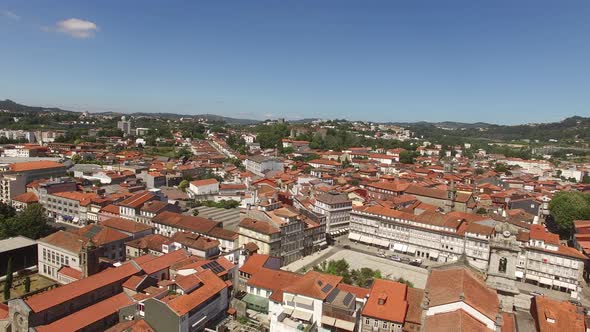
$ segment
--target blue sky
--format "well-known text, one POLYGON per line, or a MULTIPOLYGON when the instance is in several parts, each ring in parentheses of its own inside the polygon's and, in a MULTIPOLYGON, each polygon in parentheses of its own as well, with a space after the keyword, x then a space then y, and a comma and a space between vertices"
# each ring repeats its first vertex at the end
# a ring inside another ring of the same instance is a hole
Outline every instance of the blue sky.
POLYGON ((314 117, 382 121, 450 120, 472 122, 514 123, 555 121, 571 115, 590 116, 590 1, 471 1, 328 1, 79 1, 25 1, 8 0, 0 2, 0 97, 31 105, 56 106, 75 110, 137 112, 213 113, 228 116, 258 119, 284 117, 291 119, 314 117))

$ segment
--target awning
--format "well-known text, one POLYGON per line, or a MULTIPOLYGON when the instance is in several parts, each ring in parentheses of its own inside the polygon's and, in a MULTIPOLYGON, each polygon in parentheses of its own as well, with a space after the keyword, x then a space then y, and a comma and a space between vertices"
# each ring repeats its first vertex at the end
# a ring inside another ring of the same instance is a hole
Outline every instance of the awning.
POLYGON ((294 297, 294 296, 295 295, 291 294, 284 293, 283 296, 284 301, 292 301, 294 297))
POLYGON ((361 237, 360 234, 354 233, 349 233, 348 239, 349 238, 351 240, 355 241, 359 241, 360 237, 361 237))
POLYGON ((552 286, 553 284, 553 280, 545 277, 541 277, 539 281, 539 282, 543 284, 552 286))
POLYGON ((283 310, 283 314, 284 312, 285 314, 290 316, 293 312, 295 310, 291 308, 287 308, 283 310))
POLYGON ((321 324, 323 325, 334 326, 335 324, 336 319, 325 315, 322 315, 321 324))
POLYGON ((337 328, 349 331, 354 331, 355 324, 354 322, 350 322, 339 319, 336 319, 335 325, 337 328))
POLYGON ((434 259, 438 258, 439 254, 437 251, 430 251, 430 258, 434 258, 434 259))
POLYGON ((394 250, 397 251, 401 251, 403 247, 403 245, 399 243, 395 243, 393 247, 394 250))
POLYGON ((295 298, 295 302, 299 304, 303 304, 309 306, 313 306, 313 299, 312 299, 305 297, 300 296, 296 296, 295 298))
POLYGON ((407 251, 408 253, 413 254, 416 252, 416 248, 413 246, 408 246, 407 251))
POLYGON ((373 243, 372 242, 372 238, 365 236, 360 236, 359 241, 362 242, 369 244, 373 243))
POLYGON ((406 245, 402 245, 402 247, 401 251, 403 252, 407 252, 408 248, 408 246, 406 245))
POLYGON ((313 315, 311 312, 307 312, 297 309, 295 309, 291 315, 291 317, 297 319, 305 321, 310 321, 313 315))
POLYGON ((387 247, 388 249, 389 245, 389 241, 385 240, 377 239, 375 239, 373 243, 380 246, 387 247))
POLYGON ((520 271, 516 270, 515 272, 515 276, 518 278, 523 278, 524 274, 522 271, 520 271))
POLYGON ((535 281, 539 281, 539 277, 535 275, 529 274, 527 274, 526 279, 535 281))

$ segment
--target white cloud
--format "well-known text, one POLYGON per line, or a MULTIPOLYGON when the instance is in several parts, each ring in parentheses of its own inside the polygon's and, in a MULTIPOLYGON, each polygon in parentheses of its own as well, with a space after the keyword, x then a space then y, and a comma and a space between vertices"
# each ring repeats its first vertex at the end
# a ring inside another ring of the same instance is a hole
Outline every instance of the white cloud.
POLYGON ((75 18, 71 18, 57 22, 55 28, 45 29, 50 31, 54 30, 60 33, 66 34, 72 37, 81 39, 93 37, 98 30, 99 32, 99 27, 93 22, 75 18))
POLYGON ((21 17, 12 11, 4 10, 6 11, 0 11, 0 16, 13 20, 20 20, 21 17))

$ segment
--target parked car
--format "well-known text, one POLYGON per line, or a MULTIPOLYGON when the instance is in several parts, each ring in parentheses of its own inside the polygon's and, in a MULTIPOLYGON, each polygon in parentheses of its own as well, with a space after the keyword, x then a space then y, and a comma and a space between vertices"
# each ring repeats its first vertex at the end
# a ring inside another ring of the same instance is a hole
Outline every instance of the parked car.
POLYGON ((397 255, 393 255, 389 258, 394 261, 401 262, 401 258, 397 255))
POLYGON ((352 248, 348 245, 345 245, 344 244, 343 249, 349 249, 352 248))
POLYGON ((545 294, 540 292, 534 291, 529 293, 531 294, 529 295, 536 296, 542 296, 545 294))
POLYGON ((410 261, 409 264, 413 266, 421 266, 422 262, 422 260, 420 259, 414 259, 410 261))

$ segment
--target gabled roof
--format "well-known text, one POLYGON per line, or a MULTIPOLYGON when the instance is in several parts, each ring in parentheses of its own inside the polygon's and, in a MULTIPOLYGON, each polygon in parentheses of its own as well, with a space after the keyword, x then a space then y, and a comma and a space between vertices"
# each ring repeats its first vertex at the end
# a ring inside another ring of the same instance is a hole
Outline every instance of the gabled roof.
POLYGON ((115 217, 103 221, 99 223, 100 225, 115 229, 120 231, 134 234, 150 230, 153 228, 145 224, 126 219, 117 217, 115 217))
POLYGON ((215 179, 213 178, 209 179, 197 180, 190 182, 191 185, 196 186, 200 186, 216 184, 220 183, 215 179))
POLYGON ((341 281, 342 277, 322 273, 315 271, 309 271, 301 278, 292 284, 284 288, 283 291, 289 293, 301 295, 317 299, 324 300, 330 292, 334 290, 341 281))
POLYGON ((173 312, 179 316, 183 316, 184 315, 224 289, 227 288, 227 284, 210 270, 204 270, 204 271, 197 273, 196 276, 202 284, 199 288, 189 293, 175 298, 169 301, 167 305, 173 312))
POLYGON ((499 302, 496 291, 488 288, 483 280, 476 276, 466 269, 462 268, 457 269, 439 270, 433 270, 429 276, 426 288, 428 290, 429 306, 433 307, 458 302, 464 302, 490 319, 494 321, 498 312, 499 302))
POLYGON ((19 172, 36 170, 66 167, 62 164, 57 162, 51 161, 30 161, 26 162, 15 163, 10 165, 10 170, 15 172, 19 172))
POLYGON ((39 332, 66 331, 78 331, 83 329, 118 312, 118 310, 134 303, 132 299, 125 293, 120 293, 118 294, 78 311, 66 316, 65 317, 47 325, 35 327, 35 330, 39 332))
POLYGON ((141 269, 131 263, 127 263, 115 268, 111 268, 85 278, 50 290, 42 293, 36 294, 24 300, 27 305, 32 309, 32 311, 38 313, 45 310, 71 300, 100 288, 120 281, 128 278, 136 274, 140 273, 141 269))
POLYGON ((128 207, 136 209, 139 208, 148 201, 149 201, 156 198, 156 196, 149 192, 145 191, 134 194, 133 196, 132 196, 124 200, 119 203, 120 206, 128 207))
POLYGON ((407 286, 398 282, 380 279, 376 279, 373 283, 368 299, 362 311, 362 315, 365 316, 375 318, 392 322, 403 323, 405 319, 408 308, 407 295, 407 286))
POLYGON ((152 222, 160 224, 167 225, 201 234, 205 234, 211 231, 212 229, 221 225, 221 223, 204 218, 196 216, 189 216, 167 211, 165 211, 153 217, 152 222))
POLYGON ((20 202, 28 204, 33 203, 35 203, 39 201, 38 197, 35 193, 31 192, 25 192, 25 193, 15 196, 11 199, 14 201, 20 202))
POLYGON ((184 249, 180 249, 157 257, 152 259, 145 262, 140 262, 136 259, 135 261, 141 268, 145 273, 150 274, 166 269, 168 269, 174 264, 190 256, 184 249))

